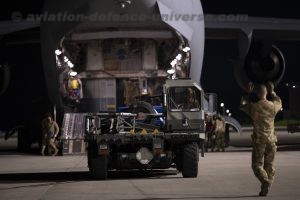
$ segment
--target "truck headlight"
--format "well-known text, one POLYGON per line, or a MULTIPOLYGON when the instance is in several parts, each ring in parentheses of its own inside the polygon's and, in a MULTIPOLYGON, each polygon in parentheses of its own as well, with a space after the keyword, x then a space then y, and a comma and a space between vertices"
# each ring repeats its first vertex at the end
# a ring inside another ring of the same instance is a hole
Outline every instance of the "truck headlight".
POLYGON ((153 159, 153 155, 149 150, 148 148, 144 147, 143 147, 139 149, 136 154, 136 158, 140 163, 144 165, 149 164, 152 159, 153 159))
POLYGON ((107 150, 108 149, 108 145, 106 144, 100 144, 99 147, 100 150, 107 150))

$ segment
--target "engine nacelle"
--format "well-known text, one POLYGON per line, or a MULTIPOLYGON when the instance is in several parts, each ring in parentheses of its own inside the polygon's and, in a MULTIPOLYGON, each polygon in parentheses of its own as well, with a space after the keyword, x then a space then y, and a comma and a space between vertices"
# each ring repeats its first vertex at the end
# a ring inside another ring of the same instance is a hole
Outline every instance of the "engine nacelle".
POLYGON ((273 45, 266 45, 261 42, 257 42, 252 44, 247 55, 246 56, 243 63, 239 63, 235 68, 235 73, 236 79, 241 88, 245 89, 245 88, 250 81, 257 84, 261 84, 265 83, 269 81, 273 82, 276 87, 279 83, 283 77, 285 70, 285 60, 283 55, 277 47, 273 45))

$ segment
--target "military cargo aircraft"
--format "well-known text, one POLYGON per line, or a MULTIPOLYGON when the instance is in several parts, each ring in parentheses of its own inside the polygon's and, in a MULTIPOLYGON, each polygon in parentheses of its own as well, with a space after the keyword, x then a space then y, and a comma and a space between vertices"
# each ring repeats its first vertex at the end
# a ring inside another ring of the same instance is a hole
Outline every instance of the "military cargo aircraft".
MULTIPOLYGON (((117 111, 124 103, 118 99, 124 98, 120 87, 124 87, 124 81, 128 79, 134 79, 141 92, 146 91, 160 79, 170 76, 182 78, 191 78, 200 85, 205 39, 236 39, 238 43, 239 56, 235 63, 235 77, 240 87, 244 88, 249 81, 260 83, 271 81, 277 85, 283 77, 285 70, 285 61, 280 49, 273 45, 273 41, 280 40, 300 40, 300 20, 248 17, 243 20, 225 20, 215 15, 206 15, 210 18, 205 17, 200 0, 92 0, 84 1, 76 0, 45 0, 43 13, 29 16, 21 20, 16 13, 14 21, 0 21, 0 35, 7 36, 26 30, 40 28, 40 41, 31 40, 26 42, 41 42, 41 54, 37 60, 42 62, 41 69, 34 69, 38 71, 43 71, 47 90, 42 97, 49 97, 50 101, 31 98, 35 95, 28 95, 32 101, 24 105, 21 99, 15 100, 15 109, 5 109, 6 105, 1 105, 1 129, 6 130, 9 134, 18 131, 20 149, 25 149, 38 139, 40 124, 39 120, 44 112, 51 109, 61 125, 64 112, 89 112, 93 110, 117 111), (69 101, 66 89, 66 79, 71 76, 78 76, 82 81, 83 96, 79 102, 69 101)), ((36 79, 24 70, 16 71, 3 59, 0 70, 0 99, 14 99, 17 93, 10 85, 10 78, 12 73, 20 73, 20 77, 27 76, 25 80, 36 79)), ((30 86, 24 88, 22 98, 26 97, 29 91, 37 85, 35 80, 30 86)), ((240 130, 239 124, 235 120, 228 118, 226 122, 240 130)), ((6 51, 4 45, 1 51, 6 51)))

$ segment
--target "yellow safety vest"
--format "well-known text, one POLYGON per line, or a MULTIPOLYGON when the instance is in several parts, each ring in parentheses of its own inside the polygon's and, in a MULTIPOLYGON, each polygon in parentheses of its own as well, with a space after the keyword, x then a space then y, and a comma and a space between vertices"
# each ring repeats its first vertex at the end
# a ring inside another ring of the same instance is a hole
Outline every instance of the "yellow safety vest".
POLYGON ((74 89, 79 89, 79 85, 78 80, 75 79, 71 81, 71 88, 74 89))

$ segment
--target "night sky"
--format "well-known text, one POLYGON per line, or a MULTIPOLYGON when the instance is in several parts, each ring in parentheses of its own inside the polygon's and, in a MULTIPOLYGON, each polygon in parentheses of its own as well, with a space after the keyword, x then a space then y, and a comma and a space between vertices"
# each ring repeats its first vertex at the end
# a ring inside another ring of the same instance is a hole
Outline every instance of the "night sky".
MULTIPOLYGON (((206 40, 204 57, 203 70, 201 81, 201 84, 206 91, 217 93, 219 102, 224 102, 226 107, 230 109, 234 117, 241 118, 239 117, 244 115, 238 109, 240 98, 243 92, 236 83, 233 73, 233 65, 231 61, 236 59, 238 54, 237 45, 237 41, 226 40, 206 40)), ((279 0, 275 1, 263 1, 253 0, 249 1, 233 0, 202 0, 202 4, 204 13, 223 14, 248 14, 249 16, 268 17, 295 18, 300 18, 299 8, 294 1, 283 1, 279 0)), ((286 73, 280 85, 276 88, 279 94, 283 99, 284 108, 288 108, 288 93, 284 83, 300 82, 299 73, 300 72, 299 67, 300 63, 298 53, 300 50, 300 42, 291 41, 289 42, 274 42, 280 48, 284 55, 286 60, 286 73)), ((13 11, 19 11, 25 15, 31 13, 40 13, 42 9, 43 1, 39 0, 35 0, 20 1, 12 0, 8 2, 8 4, 0 7, 0 20, 10 20, 10 16, 13 11)), ((40 48, 38 44, 30 46, 31 51, 23 51, 24 53, 23 57, 31 57, 40 56, 40 48)), ((25 62, 28 67, 31 65, 36 65, 33 67, 41 67, 42 63, 37 63, 42 59, 38 58, 33 62, 25 62)), ((39 88, 40 92, 45 89, 39 88)), ((39 76, 44 76, 42 72, 39 76)), ((42 86, 46 84, 41 84, 42 86)))

